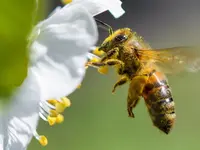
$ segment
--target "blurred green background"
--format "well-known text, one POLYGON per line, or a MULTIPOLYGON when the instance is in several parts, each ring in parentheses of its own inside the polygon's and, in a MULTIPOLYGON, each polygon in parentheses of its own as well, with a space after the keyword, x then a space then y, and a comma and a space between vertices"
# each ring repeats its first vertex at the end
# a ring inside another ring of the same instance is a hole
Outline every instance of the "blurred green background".
MULTIPOLYGON (((9 96, 15 87, 20 85, 23 81, 26 76, 27 73, 28 55, 26 47, 27 45, 27 36, 28 34, 31 30, 31 25, 33 21, 32 17, 35 6, 35 4, 34 0, 30 0, 29 2, 25 1, 21 4, 20 5, 17 1, 11 0, 9 1, 2 1, 0 7, 0 21, 1 19, 0 28, 0 71, 1 69, 0 78, 0 94, 1 100, 2 97, 9 96), (21 27, 23 27, 23 31, 22 29, 20 30, 21 27)), ((0 108, 1 106, 1 102, 2 102, 0 99, 0 108)))
MULTIPOLYGON (((169 135, 165 135, 153 126, 147 111, 143 99, 134 111, 136 118, 134 119, 129 118, 126 111, 126 100, 128 89, 128 85, 123 86, 117 90, 114 96, 111 92, 113 86, 117 79, 116 73, 111 69, 108 75, 100 75, 95 69, 90 68, 87 73, 81 88, 68 97, 72 100, 72 106, 65 111, 65 120, 63 124, 57 125, 50 127, 45 121, 40 121, 37 131, 47 136, 49 143, 46 147, 42 147, 34 138, 28 148, 28 150, 40 150, 44 149, 53 150, 57 149, 60 150, 128 150, 132 149, 137 150, 169 150, 186 150, 190 149, 195 150, 199 150, 200 128, 199 106, 200 104, 199 98, 200 73, 194 74, 182 74, 169 77, 169 81, 174 97, 176 108, 177 119, 174 128, 169 135)), ((129 27, 141 34, 153 47, 157 48, 170 47, 182 45, 198 44, 200 35, 200 10, 199 12, 200 1, 196 0, 186 1, 188 0, 171 0, 167 1, 151 0, 127 0, 122 4, 127 13, 116 21, 108 12, 102 14, 97 17, 115 28, 129 27)), ((46 6, 53 4, 49 10, 50 12, 60 2, 57 0, 47 2, 46 6)), ((108 34, 100 30, 100 42, 108 34)))
POLYGON ((1 69, 0 78, 0 110, 2 105, 6 103, 9 99, 8 97, 12 94, 16 87, 20 86, 24 80, 27 74, 27 70, 29 59, 29 53, 27 49, 28 37, 31 31, 34 24, 38 22, 41 18, 45 18, 44 17, 45 8, 41 1, 39 6, 42 6, 37 8, 36 0, 30 0, 28 1, 24 0, 20 1, 12 0, 7 1, 1 1, 0 8, 0 71, 1 69), (39 15, 37 17, 37 11, 39 15))

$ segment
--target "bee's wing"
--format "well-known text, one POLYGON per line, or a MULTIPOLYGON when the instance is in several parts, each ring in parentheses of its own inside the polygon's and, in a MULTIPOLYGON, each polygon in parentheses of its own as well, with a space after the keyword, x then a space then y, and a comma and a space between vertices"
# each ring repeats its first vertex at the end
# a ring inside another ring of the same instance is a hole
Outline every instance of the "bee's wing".
POLYGON ((200 70, 200 47, 175 47, 171 48, 160 49, 146 50, 137 50, 138 55, 141 62, 145 64, 149 62, 152 62, 152 65, 156 66, 162 70, 163 72, 168 74, 177 73, 183 71, 192 72, 196 72, 200 70))

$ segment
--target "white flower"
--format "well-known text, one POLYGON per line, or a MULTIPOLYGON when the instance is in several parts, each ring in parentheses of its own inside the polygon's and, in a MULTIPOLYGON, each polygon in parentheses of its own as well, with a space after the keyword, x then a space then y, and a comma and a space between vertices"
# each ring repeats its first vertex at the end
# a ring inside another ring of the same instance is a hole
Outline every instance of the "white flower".
POLYGON ((98 6, 101 0, 94 2, 90 5, 89 0, 86 0, 87 3, 82 2, 81 4, 74 2, 66 6, 61 9, 57 9, 50 17, 36 26, 30 37, 32 41, 30 44, 30 62, 28 70, 28 76, 20 87, 16 90, 12 96, 10 105, 0 112, 0 150, 22 150, 26 149, 32 137, 35 136, 43 145, 47 144, 47 139, 43 136, 38 135, 36 131, 38 121, 40 117, 51 125, 58 123, 63 121, 63 117, 61 114, 65 107, 69 107, 70 103, 68 99, 63 97, 72 93, 82 81, 85 73, 85 64, 88 58, 94 57, 89 53, 91 47, 95 44, 98 38, 98 34, 96 24, 92 16, 101 13, 106 10, 101 9, 97 12, 93 13, 91 10, 98 6))

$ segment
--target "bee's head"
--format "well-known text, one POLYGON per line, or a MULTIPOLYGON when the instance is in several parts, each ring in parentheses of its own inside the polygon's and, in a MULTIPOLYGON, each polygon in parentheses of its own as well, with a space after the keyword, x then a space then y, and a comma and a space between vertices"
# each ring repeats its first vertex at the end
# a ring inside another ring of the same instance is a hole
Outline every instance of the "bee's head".
POLYGON ((133 33, 130 28, 122 28, 124 29, 119 29, 117 30, 103 41, 104 42, 100 45, 99 50, 101 50, 105 52, 107 52, 112 49, 116 47, 120 47, 124 46, 125 43, 132 37, 133 33))

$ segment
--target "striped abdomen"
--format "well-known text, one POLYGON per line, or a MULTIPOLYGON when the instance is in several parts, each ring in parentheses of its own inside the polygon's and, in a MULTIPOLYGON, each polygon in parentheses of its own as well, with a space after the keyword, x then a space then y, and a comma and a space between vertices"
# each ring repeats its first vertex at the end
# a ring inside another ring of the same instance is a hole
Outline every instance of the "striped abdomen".
POLYGON ((169 133, 174 123, 176 115, 175 114, 175 110, 174 103, 170 89, 167 83, 166 77, 160 72, 156 72, 154 69, 150 75, 148 82, 145 86, 143 93, 143 96, 145 100, 145 102, 148 108, 149 113, 151 117, 153 124, 161 130, 167 134, 169 133))

